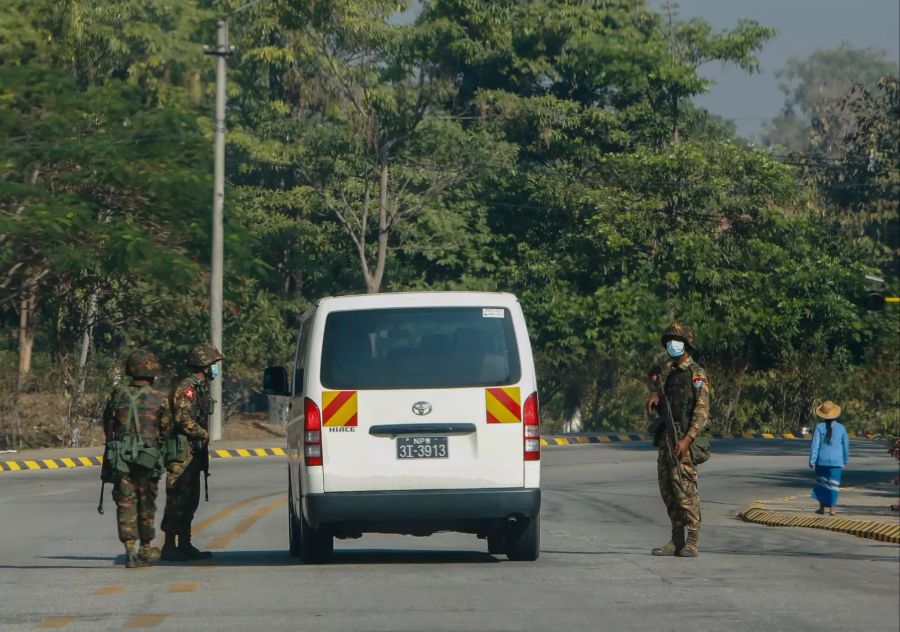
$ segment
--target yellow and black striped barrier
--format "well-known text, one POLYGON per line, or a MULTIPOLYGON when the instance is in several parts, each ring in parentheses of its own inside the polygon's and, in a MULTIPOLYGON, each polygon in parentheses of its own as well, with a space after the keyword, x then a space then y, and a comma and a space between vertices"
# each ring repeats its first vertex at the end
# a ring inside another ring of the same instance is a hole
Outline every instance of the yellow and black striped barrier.
POLYGON ((779 527, 801 527, 821 529, 845 533, 856 536, 891 543, 900 544, 900 525, 896 522, 882 522, 870 520, 815 515, 813 516, 767 510, 754 502, 740 511, 737 516, 746 522, 779 527))

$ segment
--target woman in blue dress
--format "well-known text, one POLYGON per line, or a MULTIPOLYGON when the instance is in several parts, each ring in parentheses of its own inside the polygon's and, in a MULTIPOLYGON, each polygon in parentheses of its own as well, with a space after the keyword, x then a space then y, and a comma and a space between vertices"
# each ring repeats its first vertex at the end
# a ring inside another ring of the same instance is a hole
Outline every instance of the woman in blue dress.
POLYGON ((809 466, 815 469, 816 482, 811 495, 821 504, 815 513, 824 514, 827 507, 830 515, 835 515, 835 507, 840 489, 841 473, 849 458, 849 439, 845 427, 837 421, 841 412, 840 406, 828 399, 816 409, 816 415, 823 420, 815 428, 810 449, 809 466))

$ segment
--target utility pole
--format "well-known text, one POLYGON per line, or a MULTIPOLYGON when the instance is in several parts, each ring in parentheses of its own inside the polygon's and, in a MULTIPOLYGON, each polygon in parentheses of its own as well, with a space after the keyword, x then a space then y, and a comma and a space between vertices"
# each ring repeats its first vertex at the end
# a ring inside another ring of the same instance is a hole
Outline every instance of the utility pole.
MULTIPOLYGON (((217 44, 215 48, 204 46, 204 54, 216 56, 216 87, 214 153, 214 189, 212 227, 212 244, 210 298, 210 331, 212 344, 224 354, 222 343, 223 262, 223 230, 225 130, 226 78, 226 57, 232 53, 228 43, 228 23, 222 19, 218 24, 217 44)), ((209 422, 210 441, 221 440, 223 403, 222 390, 223 371, 221 361, 219 367, 219 375, 212 383, 212 397, 216 402, 215 408, 209 422)))

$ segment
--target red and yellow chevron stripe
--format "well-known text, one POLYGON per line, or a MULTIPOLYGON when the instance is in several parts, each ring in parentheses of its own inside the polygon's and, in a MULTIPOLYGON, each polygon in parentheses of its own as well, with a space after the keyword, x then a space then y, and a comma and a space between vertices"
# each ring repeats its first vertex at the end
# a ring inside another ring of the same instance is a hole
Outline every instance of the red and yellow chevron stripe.
POLYGON ((358 422, 358 399, 356 391, 325 391, 323 394, 323 425, 327 427, 357 426, 358 422))
POLYGON ((485 388, 486 414, 488 423, 521 423, 522 420, 521 409, 520 387, 505 387, 501 388, 485 388))

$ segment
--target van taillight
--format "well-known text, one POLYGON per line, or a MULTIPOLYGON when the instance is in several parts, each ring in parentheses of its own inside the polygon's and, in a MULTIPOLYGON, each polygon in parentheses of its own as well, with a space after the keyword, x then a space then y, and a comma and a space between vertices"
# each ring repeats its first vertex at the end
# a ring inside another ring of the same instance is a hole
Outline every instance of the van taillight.
POLYGON ((305 462, 307 466, 321 466, 323 463, 321 437, 321 415, 318 407, 311 399, 306 398, 304 404, 305 421, 304 426, 304 452, 305 462))
POLYGON ((525 461, 536 461, 540 460, 540 423, 538 397, 537 392, 533 392, 525 401, 523 409, 524 458, 525 461))

